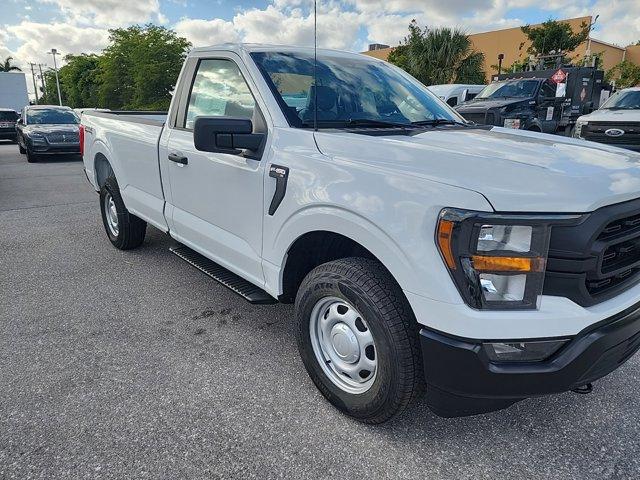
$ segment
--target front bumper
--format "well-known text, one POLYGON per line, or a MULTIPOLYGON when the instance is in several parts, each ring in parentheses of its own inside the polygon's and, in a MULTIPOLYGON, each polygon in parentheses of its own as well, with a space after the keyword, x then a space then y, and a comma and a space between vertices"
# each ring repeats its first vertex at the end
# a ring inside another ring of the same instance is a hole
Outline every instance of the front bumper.
POLYGON ((582 331, 550 359, 540 362, 518 363, 490 363, 481 341, 452 337, 427 329, 421 329, 420 336, 426 381, 428 386, 427 402, 432 410, 440 416, 451 417, 470 415, 501 409, 526 398, 568 391, 599 379, 616 369, 640 349, 640 303, 618 314, 582 331))
POLYGON ((79 143, 70 143, 68 144, 46 144, 48 145, 32 144, 30 145, 30 149, 33 153, 38 154, 50 155, 61 154, 80 154, 80 147, 79 143))
POLYGON ((16 130, 15 129, 11 130, 6 130, 2 129, 1 131, 0 129, 0 140, 16 140, 17 136, 16 130))

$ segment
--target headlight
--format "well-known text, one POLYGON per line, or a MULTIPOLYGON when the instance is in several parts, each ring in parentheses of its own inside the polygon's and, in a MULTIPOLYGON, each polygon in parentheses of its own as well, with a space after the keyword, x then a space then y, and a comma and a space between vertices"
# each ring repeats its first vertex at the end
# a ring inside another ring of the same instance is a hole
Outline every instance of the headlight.
POLYGON ((32 143, 37 144, 45 144, 46 142, 45 137, 42 135, 38 133, 29 133, 27 135, 32 142, 32 143))
POLYGON ((587 125, 589 123, 585 121, 580 121, 578 120, 575 125, 574 132, 573 136, 576 138, 582 138, 582 130, 583 126, 587 125))
POLYGON ((542 292, 551 227, 549 218, 535 215, 511 216, 446 208, 440 214, 436 236, 437 244, 446 265, 465 302, 473 308, 482 309, 536 309, 542 292))

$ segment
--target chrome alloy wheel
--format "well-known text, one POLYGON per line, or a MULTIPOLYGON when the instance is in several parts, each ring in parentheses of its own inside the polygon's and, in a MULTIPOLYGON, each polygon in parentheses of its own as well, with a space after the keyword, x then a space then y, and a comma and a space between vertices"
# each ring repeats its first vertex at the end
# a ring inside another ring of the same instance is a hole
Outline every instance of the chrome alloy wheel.
POLYGON ((117 237, 119 233, 119 226, 117 209, 115 203, 111 194, 107 192, 104 197, 103 206, 104 211, 107 225, 111 233, 115 237, 117 237))
POLYGON ((311 313, 309 328, 312 346, 317 360, 324 372, 331 381, 345 392, 353 394, 360 394, 369 390, 375 380, 377 368, 377 351, 372 333, 364 319, 356 309, 346 301, 336 297, 325 297, 317 302, 311 313))

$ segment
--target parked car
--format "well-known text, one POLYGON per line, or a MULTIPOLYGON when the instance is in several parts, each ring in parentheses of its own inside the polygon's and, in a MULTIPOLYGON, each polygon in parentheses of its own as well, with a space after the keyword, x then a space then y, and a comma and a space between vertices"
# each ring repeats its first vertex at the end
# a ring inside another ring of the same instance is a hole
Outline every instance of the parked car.
POLYGON ((581 67, 563 66, 562 68, 509 73, 494 76, 492 82, 472 100, 455 109, 468 120, 479 124, 501 126, 508 128, 527 130, 544 133, 561 134, 570 136, 578 117, 591 112, 598 107, 603 91, 608 92, 608 86, 604 84, 604 71, 593 67, 581 67))
POLYGON ((79 129, 79 118, 71 108, 62 106, 41 105, 25 107, 20 118, 17 123, 17 137, 20 153, 26 154, 28 162, 36 162, 39 155, 66 154, 80 154, 79 129))
POLYGON ((628 149, 640 151, 640 87, 622 89, 615 93, 595 112, 578 118, 574 134, 575 137, 628 149))
POLYGON ((0 140, 10 140, 14 142, 16 141, 16 124, 19 114, 15 110, 9 109, 0 109, 0 140))
POLYGON ((168 114, 162 118, 142 112, 83 112, 81 134, 85 172, 99 196, 101 213, 107 237, 114 247, 127 251, 143 244, 148 223, 179 242, 172 252, 254 303, 295 302, 296 336, 303 364, 322 394, 340 410, 364 422, 381 423, 401 411, 427 386, 427 404, 440 416, 458 416, 498 410, 528 397, 573 390, 589 392, 592 382, 615 370, 640 348, 640 255, 635 247, 640 239, 640 155, 603 145, 467 123, 414 78, 386 62, 352 53, 318 50, 316 63, 313 49, 228 44, 194 50, 187 56, 168 114), (307 94, 304 104, 290 98, 301 90, 307 94))
POLYGON ((483 90, 486 85, 458 84, 443 84, 441 85, 432 85, 428 87, 433 93, 452 107, 454 107, 465 102, 473 99, 483 90))

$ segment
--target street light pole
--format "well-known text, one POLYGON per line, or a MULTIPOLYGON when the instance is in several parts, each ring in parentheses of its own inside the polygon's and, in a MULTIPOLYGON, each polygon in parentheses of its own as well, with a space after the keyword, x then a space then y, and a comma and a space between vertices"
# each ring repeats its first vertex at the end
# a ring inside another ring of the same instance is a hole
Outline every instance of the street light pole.
POLYGON ((35 103, 37 106, 38 104, 38 96, 37 85, 34 70, 35 63, 29 62, 29 63, 31 70, 33 83, 34 87, 35 103))
POLYGON ((58 54, 57 49, 54 48, 53 47, 49 53, 52 54, 53 58, 54 68, 56 80, 57 90, 59 102, 59 105, 62 106, 61 94, 60 89, 58 73, 57 65, 56 60, 56 55, 58 54))

